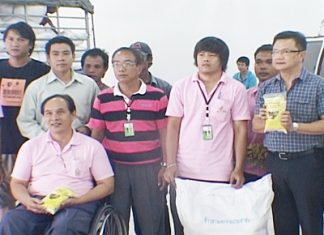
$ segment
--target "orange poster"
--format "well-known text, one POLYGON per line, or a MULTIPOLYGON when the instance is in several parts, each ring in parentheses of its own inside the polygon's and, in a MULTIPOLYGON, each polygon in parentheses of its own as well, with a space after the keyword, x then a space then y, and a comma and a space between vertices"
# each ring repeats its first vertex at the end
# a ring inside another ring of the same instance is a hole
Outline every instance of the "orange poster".
POLYGON ((1 78, 0 98, 0 104, 3 106, 16 106, 20 107, 24 96, 24 91, 26 80, 22 79, 1 78))

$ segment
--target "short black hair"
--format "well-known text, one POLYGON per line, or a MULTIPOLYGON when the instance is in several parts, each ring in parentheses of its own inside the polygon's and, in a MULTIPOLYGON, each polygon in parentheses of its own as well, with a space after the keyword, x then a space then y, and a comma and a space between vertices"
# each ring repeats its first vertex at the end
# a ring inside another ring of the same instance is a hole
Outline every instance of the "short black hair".
POLYGON ((135 58, 135 62, 137 66, 138 65, 143 64, 144 60, 144 57, 140 51, 136 49, 128 47, 122 47, 118 49, 113 53, 112 58, 113 61, 115 56, 118 52, 124 51, 127 51, 133 54, 135 58))
POLYGON ((214 53, 218 55, 221 63, 222 65, 222 71, 226 70, 229 57, 229 49, 226 43, 222 40, 218 38, 211 36, 202 39, 195 45, 194 54, 194 59, 196 67, 197 65, 197 57, 198 53, 202 52, 202 51, 214 53))
POLYGON ((236 62, 237 63, 239 62, 244 63, 248 68, 250 63, 250 62, 249 58, 245 56, 242 56, 238 58, 236 62))
POLYGON ((273 46, 277 40, 284 39, 292 39, 295 41, 296 45, 298 48, 298 50, 305 51, 307 48, 307 41, 305 35, 299 32, 295 31, 284 31, 279 33, 274 37, 273 42, 273 46))
POLYGON ((108 68, 109 58, 108 54, 103 50, 99 48, 88 49, 82 56, 81 59, 81 65, 82 69, 84 67, 84 63, 87 56, 93 57, 97 57, 98 56, 102 58, 103 62, 104 68, 108 68))
POLYGON ((45 50, 47 55, 51 54, 50 53, 51 47, 53 44, 66 44, 70 46, 73 55, 75 52, 75 45, 71 39, 67 37, 63 36, 57 36, 51 39, 46 43, 45 50))
POLYGON ((48 97, 42 102, 41 107, 41 114, 44 115, 44 111, 46 103, 51 100, 55 98, 59 98, 63 99, 66 103, 69 111, 72 113, 76 111, 76 107, 74 101, 71 96, 70 96, 66 94, 55 94, 53 95, 48 97))
POLYGON ((273 48, 274 47, 270 44, 264 44, 262 45, 256 49, 255 53, 254 54, 254 58, 256 58, 256 55, 260 52, 264 52, 262 51, 268 52, 272 52, 273 48))
POLYGON ((10 25, 7 27, 3 34, 3 41, 5 41, 9 31, 11 31, 11 30, 16 32, 22 37, 28 40, 31 46, 29 52, 31 55, 34 49, 36 38, 35 34, 31 26, 25 22, 23 22, 21 21, 10 25))

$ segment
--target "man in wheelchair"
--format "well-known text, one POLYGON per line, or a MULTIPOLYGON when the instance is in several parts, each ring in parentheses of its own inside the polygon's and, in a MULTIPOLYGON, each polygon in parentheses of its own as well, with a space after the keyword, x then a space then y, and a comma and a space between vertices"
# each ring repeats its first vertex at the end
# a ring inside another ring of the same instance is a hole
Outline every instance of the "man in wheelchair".
POLYGON ((10 183, 12 194, 20 204, 14 209, 8 212, 1 222, 0 227, 0 235, 22 235, 55 234, 59 235, 88 234, 94 216, 101 199, 112 193, 114 189, 114 179, 112 169, 105 151, 101 144, 97 141, 73 130, 71 125, 76 116, 76 109, 73 99, 67 95, 54 95, 44 100, 41 106, 41 111, 48 126, 48 132, 26 142, 19 151, 10 183), (75 196, 67 198, 54 214, 49 213, 42 200, 45 196, 52 193, 55 189, 63 187, 73 192, 75 196))

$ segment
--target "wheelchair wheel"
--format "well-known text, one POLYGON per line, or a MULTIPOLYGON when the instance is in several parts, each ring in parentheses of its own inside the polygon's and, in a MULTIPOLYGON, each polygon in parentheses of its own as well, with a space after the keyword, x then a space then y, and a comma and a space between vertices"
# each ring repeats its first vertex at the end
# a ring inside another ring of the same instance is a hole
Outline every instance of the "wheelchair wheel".
POLYGON ((127 230, 123 218, 115 212, 111 205, 106 204, 98 210, 94 219, 92 223, 92 226, 89 235, 128 235, 127 230))

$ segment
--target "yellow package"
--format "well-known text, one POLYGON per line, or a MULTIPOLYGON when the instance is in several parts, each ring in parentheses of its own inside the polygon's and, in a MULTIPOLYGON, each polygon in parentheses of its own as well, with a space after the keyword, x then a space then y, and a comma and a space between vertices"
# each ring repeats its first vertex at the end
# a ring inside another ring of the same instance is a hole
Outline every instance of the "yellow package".
POLYGON ((42 199, 42 203, 44 207, 45 206, 47 211, 51 214, 54 215, 63 203, 71 197, 74 197, 76 194, 71 190, 65 187, 59 187, 42 199))
POLYGON ((286 93, 284 92, 282 93, 275 93, 265 94, 263 95, 264 101, 267 111, 267 117, 265 125, 265 129, 264 132, 278 131, 281 132, 287 133, 287 130, 281 125, 280 118, 281 114, 286 110, 286 93))

